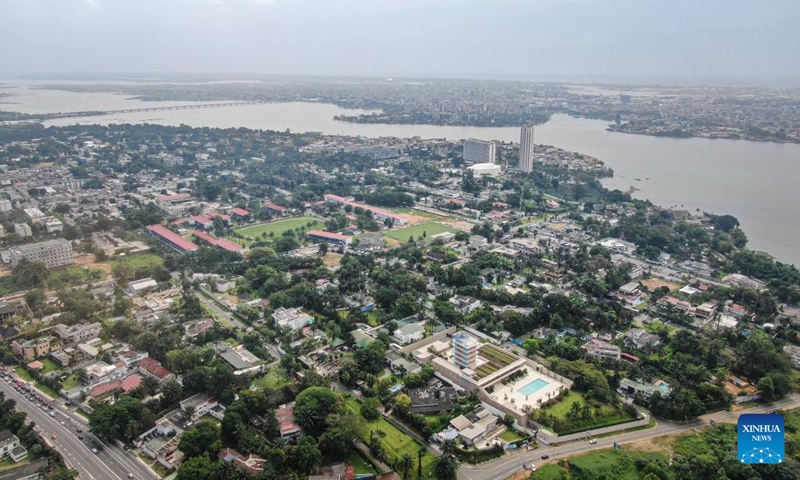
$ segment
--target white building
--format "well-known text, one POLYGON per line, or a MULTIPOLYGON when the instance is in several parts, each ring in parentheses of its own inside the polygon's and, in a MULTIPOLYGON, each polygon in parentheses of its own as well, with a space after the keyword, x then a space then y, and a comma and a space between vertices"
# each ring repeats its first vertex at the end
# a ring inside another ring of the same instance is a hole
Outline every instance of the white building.
POLYGON ((526 126, 521 129, 519 166, 518 167, 521 172, 526 173, 530 173, 533 171, 534 163, 534 127, 530 126, 526 126))
POLYGON ((456 365, 463 368, 475 368, 477 361, 477 355, 480 343, 477 339, 465 332, 461 331, 456 333, 453 337, 452 343, 453 345, 453 360, 456 365))
POLYGON ((607 342, 594 338, 592 338, 584 344, 581 348, 587 356, 594 358, 609 359, 619 361, 621 357, 621 349, 618 347, 607 342))
POLYGON ((14 231, 18 236, 23 237, 28 237, 32 236, 32 230, 30 226, 26 223, 14 223, 14 231))
POLYGON ((393 338, 398 344, 405 345, 422 339, 424 334, 424 327, 417 323, 410 323, 394 331, 393 338))
POLYGON ((25 208, 24 211, 25 215, 29 218, 30 221, 35 222, 41 223, 45 219, 45 215, 40 209, 33 207, 29 208, 25 208))
POLYGON ((499 175, 503 172, 501 166, 493 163, 478 163, 467 167, 467 169, 473 171, 475 177, 488 176, 494 177, 499 175))
POLYGON ((38 261, 42 262, 49 268, 53 268, 67 265, 71 265, 74 261, 71 243, 64 239, 56 239, 33 244, 16 246, 10 249, 11 255, 11 265, 15 266, 24 258, 30 261, 38 261))
POLYGON ((58 219, 54 217, 47 217, 44 221, 45 228, 48 233, 63 232, 63 223, 58 219))
POLYGON ((278 308, 273 312, 272 316, 276 327, 287 327, 294 330, 313 324, 313 317, 310 315, 304 312, 299 308, 278 308))
POLYGON ((496 148, 494 142, 478 140, 476 139, 467 139, 463 145, 463 158, 466 163, 490 163, 490 164, 494 163, 496 155, 496 148))
POLYGON ((98 322, 95 322, 90 324, 78 324, 70 326, 67 326, 63 324, 58 324, 54 326, 54 331, 64 343, 71 343, 88 340, 96 337, 102 329, 102 324, 98 322))
POLYGON ((11 201, 7 199, 0 199, 0 213, 5 213, 11 211, 13 207, 11 201))

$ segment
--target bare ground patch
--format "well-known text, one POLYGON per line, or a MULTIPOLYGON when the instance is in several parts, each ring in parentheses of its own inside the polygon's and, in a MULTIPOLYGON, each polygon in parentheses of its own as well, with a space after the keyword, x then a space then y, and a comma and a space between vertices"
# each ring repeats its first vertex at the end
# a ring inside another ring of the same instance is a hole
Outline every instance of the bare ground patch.
POLYGON ((641 282, 651 292, 653 292, 661 287, 665 287, 669 288, 670 292, 674 292, 681 288, 680 285, 657 278, 653 278, 645 280, 640 280, 640 284, 641 282))

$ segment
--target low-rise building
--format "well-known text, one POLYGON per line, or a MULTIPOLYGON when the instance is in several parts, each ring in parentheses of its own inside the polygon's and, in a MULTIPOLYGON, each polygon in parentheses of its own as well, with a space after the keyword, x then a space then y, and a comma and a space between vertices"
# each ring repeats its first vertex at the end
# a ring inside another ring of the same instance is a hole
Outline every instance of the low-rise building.
POLYGON ((480 406, 471 412, 457 417, 450 421, 450 428, 456 432, 458 437, 467 445, 471 445, 483 438, 497 425, 498 417, 494 415, 486 409, 480 406))
POLYGON ((139 372, 146 376, 156 379, 160 384, 176 377, 175 374, 165 367, 161 365, 161 363, 154 359, 148 357, 138 362, 139 372))
POLYGON ((465 315, 468 314, 477 309, 482 305, 481 301, 473 297, 466 296, 460 295, 456 295, 448 300, 454 306, 456 310, 465 315))
POLYGON ((292 330, 296 330, 305 326, 313 324, 314 320, 312 316, 304 312, 299 308, 285 308, 281 307, 274 311, 272 317, 277 328, 286 327, 292 330))
POLYGON ((54 326, 54 331, 64 344, 70 344, 85 341, 97 337, 102 329, 102 324, 99 322, 95 322, 88 324, 77 324, 69 326, 62 324, 58 324, 54 326))
POLYGON ((141 279, 129 282, 126 287, 129 293, 134 296, 139 296, 153 291, 158 288, 158 282, 150 277, 141 279))
POLYGON ((405 345, 422 339, 424 335, 424 326, 418 323, 410 323, 395 330, 392 337, 398 344, 405 345))
POLYGON ((438 413, 452 410, 454 405, 454 400, 456 396, 456 389, 452 387, 439 388, 435 389, 426 387, 422 388, 409 389, 407 393, 411 401, 411 405, 410 410, 415 413, 422 414, 427 414, 438 413))
POLYGON ((4 458, 7 456, 15 463, 20 461, 27 457, 27 450, 21 446, 19 438, 9 430, 2 430, 0 433, 0 459, 4 458))
POLYGON ((633 328, 626 334, 626 340, 631 347, 641 350, 657 346, 661 341, 658 335, 650 334, 645 329, 633 328))
POLYGON ((786 344, 783 349, 784 353, 790 356, 792 365, 795 369, 800 369, 800 347, 790 344, 786 344))
POLYGON ((613 360, 620 361, 621 349, 614 345, 596 338, 592 338, 580 347, 584 354, 592 358, 599 358, 607 360, 613 360))
POLYGON ((26 223, 14 223, 14 230, 15 234, 21 237, 29 237, 33 235, 31 227, 26 223))
POLYGON ((289 405, 283 405, 276 409, 275 413, 279 426, 281 438, 288 439, 296 438, 302 433, 302 429, 297 425, 294 414, 293 409, 294 404, 293 403, 289 405))

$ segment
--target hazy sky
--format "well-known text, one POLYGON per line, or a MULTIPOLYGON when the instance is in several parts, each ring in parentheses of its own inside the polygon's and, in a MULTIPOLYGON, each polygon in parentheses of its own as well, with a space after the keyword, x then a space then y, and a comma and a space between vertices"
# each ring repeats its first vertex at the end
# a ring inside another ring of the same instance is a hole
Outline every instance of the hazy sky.
POLYGON ((796 48, 800 45, 800 0, 414 0, 0 0, 0 74, 61 73, 232 73, 500 78, 576 81, 760 84, 800 86, 800 62, 796 48))

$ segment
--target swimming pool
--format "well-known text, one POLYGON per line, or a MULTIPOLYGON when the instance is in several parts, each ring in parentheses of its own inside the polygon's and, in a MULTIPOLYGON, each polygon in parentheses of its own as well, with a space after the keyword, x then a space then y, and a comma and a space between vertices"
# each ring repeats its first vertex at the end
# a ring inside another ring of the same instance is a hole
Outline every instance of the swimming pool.
POLYGON ((542 379, 536 379, 536 380, 524 386, 517 390, 518 393, 525 396, 531 395, 548 385, 550 383, 542 379))

